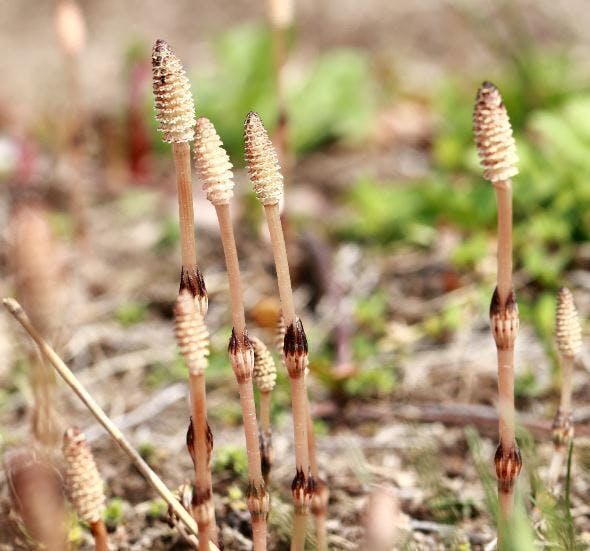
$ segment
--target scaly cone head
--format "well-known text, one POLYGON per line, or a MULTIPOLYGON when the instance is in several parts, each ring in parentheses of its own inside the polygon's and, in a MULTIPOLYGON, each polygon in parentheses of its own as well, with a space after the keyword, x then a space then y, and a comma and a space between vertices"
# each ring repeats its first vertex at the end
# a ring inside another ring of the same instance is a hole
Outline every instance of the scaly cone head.
POLYGON ((559 351, 564 357, 574 358, 580 351, 582 345, 581 328, 572 293, 565 287, 559 290, 557 297, 556 320, 556 340, 559 351))
POLYGON ((194 375, 202 375, 208 364, 209 348, 209 335, 203 317, 195 307, 194 299, 188 291, 184 290, 178 296, 174 305, 175 326, 174 327, 177 343, 186 365, 190 373, 194 375))
POLYGON ((234 181, 233 182, 232 164, 220 138, 210 120, 202 116, 196 121, 195 134, 194 156, 196 168, 203 183, 203 188, 207 195, 207 199, 215 206, 227 204, 233 195, 234 181))
POLYGON ((250 179, 256 195, 263 205, 267 206, 279 203, 283 195, 283 177, 281 173, 276 151, 258 114, 250 111, 246 119, 244 127, 244 136, 245 158, 250 179))
POLYGON ((254 364, 253 379, 258 389, 262 392, 270 392, 274 389, 276 382, 276 367, 272 355, 264 343, 258 337, 249 337, 254 350, 254 364))
POLYGON ((509 118, 498 89, 491 82, 484 82, 478 91, 473 117, 473 125, 476 145, 482 166, 484 170, 484 178, 493 183, 505 181, 518 174, 516 147, 509 118))
POLYGON ((170 143, 188 142, 193 140, 195 121, 194 104, 189 81, 181 63, 165 40, 158 39, 154 45, 152 53, 153 90, 155 101, 156 119, 159 123, 158 130, 163 133, 163 141, 170 143))
POLYGON ((93 523, 101 520, 105 505, 105 497, 103 489, 103 482, 96 466, 92 453, 84 435, 78 428, 74 427, 67 430, 64 435, 62 448, 65 461, 65 476, 67 493, 70 501, 79 518, 89 523, 93 523))

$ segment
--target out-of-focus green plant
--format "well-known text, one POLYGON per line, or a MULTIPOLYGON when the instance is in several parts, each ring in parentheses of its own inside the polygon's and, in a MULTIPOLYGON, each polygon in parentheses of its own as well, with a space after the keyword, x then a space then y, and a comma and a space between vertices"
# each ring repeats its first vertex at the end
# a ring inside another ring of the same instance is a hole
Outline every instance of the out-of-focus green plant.
POLYGON ((144 302, 130 301, 122 304, 115 310, 115 318, 122 326, 127 327, 141 322, 145 319, 148 309, 148 305, 144 302))
POLYGON ((120 524, 123 521, 125 512, 125 504, 122 499, 118 498, 113 498, 107 503, 103 517, 105 522, 109 527, 114 528, 120 524))
POLYGON ((382 366, 383 367, 368 369, 362 369, 344 382, 344 390, 347 396, 361 399, 376 398, 381 398, 391 395, 395 387, 395 376, 392 369, 382 366))
POLYGON ((245 477, 247 472, 247 461, 245 449, 239 446, 228 445, 220 447, 216 452, 213 461, 212 470, 215 473, 219 473, 225 471, 230 471, 241 477, 245 477))
MULTIPOLYGON (((370 129, 376 102, 375 83, 367 57, 355 50, 334 50, 324 53, 300 70, 286 87, 286 96, 291 144, 296 152, 303 153, 331 141, 345 141, 362 140, 370 129)), ((260 113, 271 133, 277 121, 278 111, 273 71, 272 42, 270 30, 262 25, 243 25, 228 31, 215 40, 216 66, 208 72, 193 68, 195 94, 198 113, 206 116, 213 121, 229 153, 236 162, 242 164, 243 120, 248 112, 253 110, 260 113)))

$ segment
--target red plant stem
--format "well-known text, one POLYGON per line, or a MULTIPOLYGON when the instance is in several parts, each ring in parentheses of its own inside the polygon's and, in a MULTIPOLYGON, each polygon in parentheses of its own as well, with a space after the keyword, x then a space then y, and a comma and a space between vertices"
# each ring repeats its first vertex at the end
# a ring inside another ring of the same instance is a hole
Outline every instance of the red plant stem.
POLYGON ((95 542, 95 551, 108 551, 108 537, 106 528, 105 524, 103 520, 98 521, 90 524, 91 531, 93 535, 95 542))
MULTIPOLYGON (((207 438, 207 431, 206 390, 205 378, 203 374, 197 375, 189 374, 189 382, 191 401, 195 455, 195 489, 197 500, 204 502, 212 500, 212 483, 208 453, 207 438)), ((199 534, 199 550, 209 550, 209 543, 215 521, 207 518, 203 521, 199 521, 199 515, 194 515, 197 521, 199 534)))
POLYGON ((179 212, 180 237, 182 265, 188 269, 192 268, 197 264, 193 200, 191 172, 190 147, 188 142, 172 143, 173 156, 176 172, 179 212))
POLYGON ((238 257, 229 204, 215 205, 216 214, 218 218, 228 277, 230 283, 229 287, 230 295, 232 319, 233 325, 236 335, 240 338, 244 334, 245 328, 245 315, 243 301, 243 295, 240 274, 238 257))
POLYGON ((510 181, 494 183, 497 202, 498 239, 497 260, 498 269, 497 276, 497 288, 501 305, 505 305, 509 295, 512 290, 512 186, 510 181))

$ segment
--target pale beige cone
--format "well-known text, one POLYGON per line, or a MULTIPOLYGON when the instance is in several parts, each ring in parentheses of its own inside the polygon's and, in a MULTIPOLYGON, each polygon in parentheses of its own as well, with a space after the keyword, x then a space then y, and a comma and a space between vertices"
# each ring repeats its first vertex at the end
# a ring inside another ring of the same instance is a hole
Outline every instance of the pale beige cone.
POLYGON ((498 89, 491 82, 485 82, 478 91, 473 117, 473 123, 476 146, 484 172, 484 178, 493 183, 505 181, 518 174, 516 147, 509 118, 498 89))
POLYGON ((68 497, 79 518, 89 523, 94 523, 101 520, 105 507, 105 498, 103 481, 99 473, 91 451, 84 434, 77 428, 69 428, 64 435, 63 444, 63 453, 65 461, 65 480, 68 497))
POLYGON ((573 358, 577 356, 581 350, 582 342, 581 328, 572 293, 565 287, 559 290, 557 298, 556 321, 556 341, 560 354, 566 357, 573 358))
POLYGON ((262 392, 271 392, 275 387, 277 375, 275 362, 270 352, 266 346, 259 338, 252 336, 250 340, 253 346, 254 352, 254 364, 253 379, 258 389, 262 392))
POLYGON ((197 119, 195 130, 194 159, 196 167, 203 184, 203 188, 209 201, 216 206, 228 204, 233 195, 234 181, 233 182, 232 164, 220 138, 210 120, 204 117, 197 119))
POLYGON ((283 194, 283 177, 281 173, 276 151, 258 114, 253 112, 246 117, 244 132, 245 157, 251 182, 255 193, 261 203, 265 206, 277 204, 281 201, 283 194))

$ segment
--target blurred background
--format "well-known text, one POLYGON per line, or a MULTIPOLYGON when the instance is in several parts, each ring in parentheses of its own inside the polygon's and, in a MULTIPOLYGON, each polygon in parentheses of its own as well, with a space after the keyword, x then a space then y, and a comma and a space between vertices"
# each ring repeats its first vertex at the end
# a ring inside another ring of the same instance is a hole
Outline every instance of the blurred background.
MULTIPOLYGON (((279 307, 272 257, 262 213, 243 168, 242 133, 246 113, 258 110, 274 138, 286 177, 285 224, 297 305, 310 341, 310 387, 322 471, 331 488, 329 527, 332 549, 359 549, 370 503, 386 488, 388 513, 408 549, 491 549, 494 510, 489 498, 490 462, 496 443, 496 355, 486 316, 495 279, 496 207, 492 187, 482 179, 472 138, 471 117, 475 92, 484 79, 500 88, 514 127, 520 162, 514 188, 515 280, 522 325, 517 347, 516 395, 527 471, 521 487, 530 518, 523 520, 523 537, 570 545, 590 545, 590 517, 584 497, 590 484, 590 411, 584 401, 590 386, 584 364, 574 373, 576 441, 571 499, 573 519, 561 525, 562 504, 541 483, 551 453, 550 426, 558 401, 559 376, 553 342, 556 289, 568 284, 584 320, 590 306, 590 155, 590 42, 586 2, 429 0, 423 2, 372 0, 253 2, 60 1, 0 0, 0 196, 0 291, 3 296, 16 295, 84 384, 172 487, 191 476, 190 458, 184 451, 187 412, 185 372, 173 339, 171 306, 177 292, 179 252, 175 183, 170 148, 156 131, 151 90, 151 46, 157 37, 169 41, 191 78, 197 113, 213 120, 236 168, 236 199, 232 202, 250 331, 273 346, 279 307)), ((230 549, 247 549, 248 514, 243 502, 245 465, 239 403, 225 351, 230 325, 225 268, 215 215, 194 174, 197 247, 210 298, 211 365, 207 373, 211 423, 215 438, 216 503, 230 549)), ((120 549, 167 549, 182 544, 164 522, 165 507, 61 383, 54 392, 58 429, 77 423, 87 432, 107 483, 109 528, 120 549)), ((3 450, 25 442, 39 417, 35 410, 34 355, 7 315, 0 315, 0 444, 3 450)), ((292 443, 288 382, 280 366, 279 386, 274 395, 276 465, 273 477, 272 549, 288 548, 292 443)), ((84 549, 90 536, 73 522, 70 539, 84 549)), ((5 478, 2 474, 3 508, 9 525, 5 478)))

